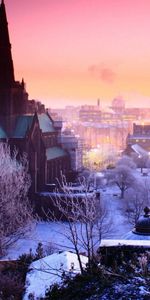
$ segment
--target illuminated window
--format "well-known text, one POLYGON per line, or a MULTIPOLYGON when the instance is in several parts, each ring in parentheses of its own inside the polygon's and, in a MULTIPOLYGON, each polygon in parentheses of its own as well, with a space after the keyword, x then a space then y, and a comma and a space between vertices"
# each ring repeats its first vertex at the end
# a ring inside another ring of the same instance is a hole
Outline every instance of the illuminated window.
POLYGON ((138 138, 137 140, 136 138, 136 142, 139 142, 138 138))

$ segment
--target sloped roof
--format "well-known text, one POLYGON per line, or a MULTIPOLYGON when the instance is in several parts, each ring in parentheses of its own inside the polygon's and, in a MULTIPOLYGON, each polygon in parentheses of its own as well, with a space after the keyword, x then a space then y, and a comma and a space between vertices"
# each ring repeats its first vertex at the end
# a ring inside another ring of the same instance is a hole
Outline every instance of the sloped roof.
POLYGON ((47 114, 43 113, 44 114, 38 114, 37 116, 39 121, 39 125, 42 132, 44 133, 51 132, 55 132, 55 127, 54 129, 53 123, 50 118, 49 118, 47 114))
POLYGON ((132 145, 131 147, 137 154, 142 155, 148 155, 148 150, 147 152, 144 148, 137 144, 132 145))
POLYGON ((65 156, 67 156, 67 152, 63 149, 59 147, 52 147, 47 149, 46 150, 46 154, 47 160, 51 160, 57 158, 65 156))
POLYGON ((0 126, 0 137, 1 139, 6 138, 7 138, 7 135, 3 128, 0 126))
MULTIPOLYGON (((35 298, 38 299, 45 296, 45 292, 46 288, 56 283, 60 284, 62 281, 62 275, 64 271, 67 274, 77 274, 81 272, 80 269, 79 262, 76 254, 66 251, 65 251, 61 253, 55 253, 53 254, 36 261, 31 264, 30 265, 29 270, 31 270, 27 273, 26 280, 26 289, 25 294, 23 298, 23 300, 28 300, 30 294, 34 294, 35 298)), ((83 267, 84 268, 85 268, 88 261, 88 259, 86 256, 80 255, 81 263, 83 267)))
MULTIPOLYGON (((13 134, 12 137, 17 138, 24 138, 26 134, 27 130, 31 128, 32 123, 34 116, 35 115, 22 115, 18 117, 17 116, 17 120, 15 129, 13 134)), ((39 114, 37 115, 39 123, 39 126, 41 130, 43 133, 50 132, 55 132, 55 129, 51 120, 48 116, 49 115, 42 113, 44 114, 39 114)), ((0 133, 1 135, 1 131, 0 133)))
POLYGON ((24 138, 26 134, 27 130, 31 128, 32 123, 34 116, 32 115, 22 115, 17 118, 17 121, 15 129, 13 135, 14 138, 24 138))

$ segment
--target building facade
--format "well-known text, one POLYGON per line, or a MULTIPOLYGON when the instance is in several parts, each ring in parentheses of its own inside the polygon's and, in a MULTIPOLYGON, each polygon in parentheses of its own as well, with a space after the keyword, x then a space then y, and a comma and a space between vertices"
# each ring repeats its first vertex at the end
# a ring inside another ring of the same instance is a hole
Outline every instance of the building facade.
POLYGON ((70 157, 71 165, 71 169, 76 172, 81 171, 83 167, 83 141, 80 137, 75 135, 71 130, 67 130, 67 129, 62 133, 61 138, 61 142, 63 149, 67 151, 69 153, 70 157))

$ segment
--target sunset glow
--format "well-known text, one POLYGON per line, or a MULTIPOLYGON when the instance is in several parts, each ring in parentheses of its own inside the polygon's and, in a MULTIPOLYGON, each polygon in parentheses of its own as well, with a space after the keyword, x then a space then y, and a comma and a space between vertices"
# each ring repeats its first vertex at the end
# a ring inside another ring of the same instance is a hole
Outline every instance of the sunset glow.
POLYGON ((23 76, 26 83, 30 98, 38 99, 50 107, 59 107, 65 105, 94 104, 99 97, 104 104, 108 104, 115 96, 122 95, 128 104, 139 106, 149 106, 150 100, 150 36, 149 32, 150 24, 150 0, 108 0, 28 0, 24 1, 16 0, 5 0, 7 13, 12 51, 15 69, 15 78, 20 81, 23 76))

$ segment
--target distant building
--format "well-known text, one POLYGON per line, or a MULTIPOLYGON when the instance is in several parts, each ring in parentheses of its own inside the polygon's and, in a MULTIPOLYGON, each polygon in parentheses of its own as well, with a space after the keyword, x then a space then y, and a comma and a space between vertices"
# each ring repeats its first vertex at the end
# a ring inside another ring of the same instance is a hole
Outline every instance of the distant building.
POLYGON ((140 146, 145 150, 149 152, 150 150, 150 124, 135 124, 134 122, 133 127, 133 134, 129 134, 127 138, 127 147, 126 151, 130 153, 131 146, 136 144, 140 146))
POLYGON ((134 107, 130 108, 125 108, 125 110, 123 114, 124 119, 135 121, 139 120, 140 121, 146 120, 150 119, 150 108, 145 108, 134 107))
POLYGON ((99 101, 97 106, 95 105, 87 105, 81 106, 81 108, 79 112, 79 120, 82 122, 100 122, 101 120, 101 112, 99 106, 99 101))
POLYGON ((77 107, 73 106, 69 105, 71 106, 67 106, 64 108, 57 108, 49 109, 50 114, 55 116, 56 115, 57 115, 62 118, 63 122, 66 123, 78 122, 79 120, 79 112, 80 108, 78 105, 77 107))
POLYGON ((44 189, 46 184, 54 183, 56 179, 60 177, 61 170, 66 175, 69 171, 70 167, 70 159, 68 154, 61 146, 58 142, 58 138, 60 135, 62 123, 57 121, 53 121, 50 115, 46 112, 43 104, 34 100, 28 100, 28 94, 25 88, 24 79, 20 82, 15 80, 13 62, 11 52, 11 46, 9 38, 8 26, 4 1, 2 1, 0 5, 0 141, 8 141, 12 148, 15 146, 19 149, 20 153, 26 152, 28 155, 29 163, 29 167, 32 179, 32 184, 31 191, 34 192, 40 191, 44 189))

